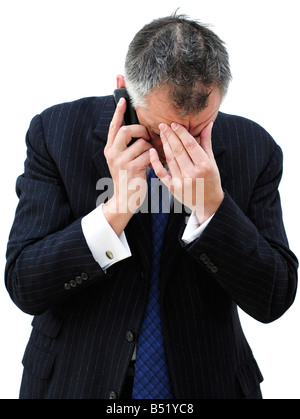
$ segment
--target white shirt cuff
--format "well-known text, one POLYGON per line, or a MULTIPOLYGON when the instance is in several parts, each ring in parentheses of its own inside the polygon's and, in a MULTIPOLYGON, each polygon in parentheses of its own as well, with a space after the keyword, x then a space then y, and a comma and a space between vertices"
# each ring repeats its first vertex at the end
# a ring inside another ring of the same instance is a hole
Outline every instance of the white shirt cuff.
POLYGON ((213 218, 214 214, 202 224, 200 225, 198 220, 196 216, 193 212, 190 216, 186 227, 182 237, 182 240, 187 244, 191 243, 191 242, 200 237, 211 220, 213 218))
POLYGON ((91 252, 94 258, 99 264, 104 271, 114 264, 122 260, 131 256, 131 252, 124 232, 118 237, 104 216, 102 208, 103 204, 102 204, 83 218, 81 223, 84 236, 91 252))

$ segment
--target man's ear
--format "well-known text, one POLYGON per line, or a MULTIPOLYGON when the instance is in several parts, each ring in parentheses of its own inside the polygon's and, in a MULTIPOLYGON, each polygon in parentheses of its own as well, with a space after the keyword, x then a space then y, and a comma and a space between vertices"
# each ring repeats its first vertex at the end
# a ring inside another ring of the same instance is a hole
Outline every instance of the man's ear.
POLYGON ((125 88, 125 79, 123 75, 117 75, 117 88, 125 88))

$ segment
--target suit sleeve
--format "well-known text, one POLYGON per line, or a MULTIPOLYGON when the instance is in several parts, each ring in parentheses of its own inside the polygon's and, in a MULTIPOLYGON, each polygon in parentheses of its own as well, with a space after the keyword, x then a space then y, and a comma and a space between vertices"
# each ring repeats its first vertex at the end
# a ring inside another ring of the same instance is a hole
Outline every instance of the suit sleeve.
POLYGON ((104 277, 104 273, 94 259, 88 247, 82 231, 81 219, 75 220, 72 213, 65 190, 55 165, 48 153, 45 144, 41 116, 36 116, 32 121, 26 137, 27 151, 24 174, 17 179, 16 190, 19 201, 7 248, 7 260, 5 272, 6 287, 12 299, 21 310, 33 315, 40 314, 56 303, 75 295, 83 289, 104 277))
POLYGON ((298 261, 289 248, 283 224, 280 200, 278 189, 282 173, 282 153, 280 148, 277 146, 265 169, 258 179, 250 199, 250 203, 246 214, 241 210, 227 192, 223 203, 203 233, 201 237, 186 248, 205 270, 209 272, 226 292, 243 310, 256 319, 264 323, 272 322, 284 314, 293 302, 296 294, 298 261))

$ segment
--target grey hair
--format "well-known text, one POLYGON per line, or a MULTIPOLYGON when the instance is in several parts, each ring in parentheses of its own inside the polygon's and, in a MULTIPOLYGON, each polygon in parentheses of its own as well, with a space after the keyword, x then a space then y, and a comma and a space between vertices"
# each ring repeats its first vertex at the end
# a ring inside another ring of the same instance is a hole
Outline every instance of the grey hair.
POLYGON ((173 15, 168 17, 156 19, 142 28, 136 35, 130 44, 125 63, 125 81, 128 92, 134 107, 145 106, 147 97, 155 88, 162 87, 167 89, 168 96, 172 101, 173 106, 184 113, 196 113, 207 107, 207 100, 213 87, 219 87, 223 97, 226 94, 231 77, 228 54, 222 40, 206 26, 190 19, 183 15, 173 15))

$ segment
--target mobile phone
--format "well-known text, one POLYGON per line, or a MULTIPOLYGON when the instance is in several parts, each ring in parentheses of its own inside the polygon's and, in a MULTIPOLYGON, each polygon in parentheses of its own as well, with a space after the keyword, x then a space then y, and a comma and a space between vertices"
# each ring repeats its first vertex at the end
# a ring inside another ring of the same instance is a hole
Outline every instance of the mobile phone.
POLYGON ((127 91, 126 88, 119 88, 114 91, 114 97, 116 104, 117 104, 122 97, 126 99, 127 107, 126 106, 126 111, 124 117, 124 125, 128 125, 139 124, 138 118, 136 113, 132 105, 127 91))

